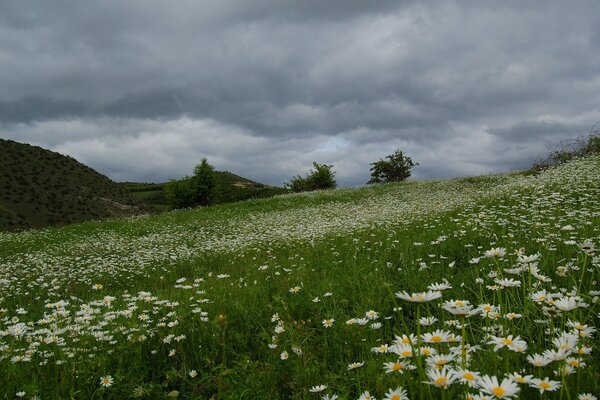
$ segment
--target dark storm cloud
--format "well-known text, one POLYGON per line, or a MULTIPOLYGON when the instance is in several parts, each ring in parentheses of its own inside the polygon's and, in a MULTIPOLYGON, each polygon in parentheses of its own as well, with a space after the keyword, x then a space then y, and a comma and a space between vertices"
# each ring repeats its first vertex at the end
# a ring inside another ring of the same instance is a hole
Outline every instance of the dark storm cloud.
POLYGON ((276 185, 308 168, 313 160, 337 164, 340 183, 352 185, 368 181, 368 164, 400 147, 422 164, 414 170, 417 177, 443 177, 492 172, 528 166, 549 144, 586 132, 600 117, 600 3, 596 1, 498 2, 464 1, 441 2, 336 0, 328 1, 182 1, 168 4, 161 1, 0 1, 0 136, 26 141, 66 152, 117 179, 157 181, 187 174, 201 156, 206 156, 219 167, 276 185))

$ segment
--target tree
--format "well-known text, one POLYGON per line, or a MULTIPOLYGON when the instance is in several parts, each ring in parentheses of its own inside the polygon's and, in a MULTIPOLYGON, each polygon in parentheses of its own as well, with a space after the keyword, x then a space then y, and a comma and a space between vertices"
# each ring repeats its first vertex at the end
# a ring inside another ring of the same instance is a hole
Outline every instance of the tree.
POLYGON ((314 170, 311 170, 304 179, 299 175, 293 178, 290 182, 284 185, 289 188, 294 192, 334 189, 337 185, 334 177, 336 172, 332 170, 333 166, 334 165, 320 164, 313 162, 314 170))
POLYGON ((397 182, 405 180, 410 176, 412 167, 420 164, 414 163, 410 157, 404 155, 402 151, 397 150, 392 154, 387 156, 385 161, 383 158, 376 162, 369 164, 373 166, 370 170, 371 172, 371 178, 367 184, 390 182, 397 182))
POLYGON ((206 158, 202 158, 201 163, 195 167, 193 176, 184 178, 180 180, 171 180, 165 187, 165 196, 169 204, 173 208, 179 208, 192 207, 200 205, 208 205, 213 202, 216 194, 217 185, 216 174, 213 166, 209 164, 206 158))
POLYGON ((197 204, 202 205, 208 205, 213 201, 216 193, 217 180, 216 179, 216 174, 213 166, 208 163, 206 158, 203 158, 200 164, 195 167, 194 174, 190 179, 197 204))

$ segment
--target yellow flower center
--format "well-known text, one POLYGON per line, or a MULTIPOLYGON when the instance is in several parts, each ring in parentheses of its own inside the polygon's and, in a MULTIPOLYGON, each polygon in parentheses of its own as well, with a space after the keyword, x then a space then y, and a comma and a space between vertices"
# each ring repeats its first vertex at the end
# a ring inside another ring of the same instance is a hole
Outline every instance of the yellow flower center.
POLYGON ((493 392, 495 396, 503 396, 506 392, 506 390, 500 387, 496 387, 492 389, 492 393, 493 392))
POLYGON ((447 363, 447 360, 443 359, 439 359, 441 360, 438 360, 437 365, 443 365, 447 363))
POLYGON ((447 386, 448 378, 444 377, 439 377, 433 382, 438 386, 447 386))
POLYGON ((444 339, 442 337, 438 335, 435 335, 431 337, 431 341, 434 342, 440 342, 444 339))
POLYGON ((400 395, 396 394, 392 396, 391 399, 392 400, 401 400, 401 399, 400 395))
POLYGON ((578 367, 579 365, 579 361, 575 360, 573 360, 569 362, 569 365, 573 367, 578 367))
POLYGON ((402 341, 403 344, 408 344, 410 343, 410 339, 408 338, 403 338, 402 341))
POLYGON ((541 388, 545 390, 551 387, 552 386, 548 383, 546 382, 542 382, 539 384, 540 388, 541 388))
POLYGON ((431 352, 429 349, 422 349, 421 351, 423 355, 428 356, 432 353, 431 352))
POLYGON ((401 353, 401 355, 404 357, 408 357, 412 356, 412 351, 408 350, 406 350, 401 353))
POLYGON ((464 374, 463 377, 464 378, 468 380, 472 380, 476 378, 475 377, 474 374, 468 372, 464 374))
POLYGON ((455 305, 456 307, 460 307, 464 306, 464 302, 462 301, 456 301, 455 305))
POLYGON ((507 345, 511 345, 513 342, 512 340, 508 338, 504 338, 502 341, 503 343, 507 345))
POLYGON ((424 301, 425 297, 424 295, 419 295, 418 294, 417 299, 422 301, 423 299, 424 301))
POLYGON ((397 371, 401 370, 403 366, 399 363, 395 363, 392 368, 393 371, 397 371))

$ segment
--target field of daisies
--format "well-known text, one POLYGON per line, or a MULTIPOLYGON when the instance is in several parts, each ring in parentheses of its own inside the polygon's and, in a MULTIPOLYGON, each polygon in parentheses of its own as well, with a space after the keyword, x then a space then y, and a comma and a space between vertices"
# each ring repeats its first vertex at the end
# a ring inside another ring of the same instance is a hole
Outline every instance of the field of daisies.
POLYGON ((587 400, 600 398, 600 339, 600 156, 574 161, 539 174, 516 173, 441 181, 420 181, 297 195, 130 219, 88 223, 61 228, 0 235, 0 399, 378 399, 548 399, 587 400))

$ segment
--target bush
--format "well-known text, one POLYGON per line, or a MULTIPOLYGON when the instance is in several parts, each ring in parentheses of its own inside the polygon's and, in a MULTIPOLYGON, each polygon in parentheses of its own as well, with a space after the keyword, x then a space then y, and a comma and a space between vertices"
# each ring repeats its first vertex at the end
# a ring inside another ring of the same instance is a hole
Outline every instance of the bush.
POLYGON ((334 189, 337 185, 335 178, 334 179, 335 173, 332 169, 334 165, 320 164, 313 162, 314 169, 309 172, 305 178, 303 178, 299 175, 293 178, 290 182, 285 184, 285 186, 295 192, 300 192, 320 190, 334 189))
POLYGON ((419 163, 414 163, 410 157, 404 155, 402 151, 398 150, 396 152, 386 157, 387 161, 383 159, 371 164, 373 167, 370 169, 371 173, 371 179, 366 183, 371 184, 375 183, 396 182, 406 180, 411 174, 411 168, 419 163))
POLYGON ((192 207, 200 205, 210 205, 214 200, 217 187, 216 174, 213 166, 208 163, 206 158, 203 158, 200 164, 195 167, 194 175, 190 177, 186 177, 180 180, 173 180, 165 185, 165 197, 169 205, 173 208, 181 208, 192 207))
POLYGON ((535 162, 532 168, 533 171, 541 171, 553 166, 559 165, 569 161, 575 158, 585 157, 595 154, 600 154, 600 130, 595 130, 594 127, 588 136, 581 136, 575 139, 571 139, 565 140, 560 143, 547 154, 539 158, 535 162))

